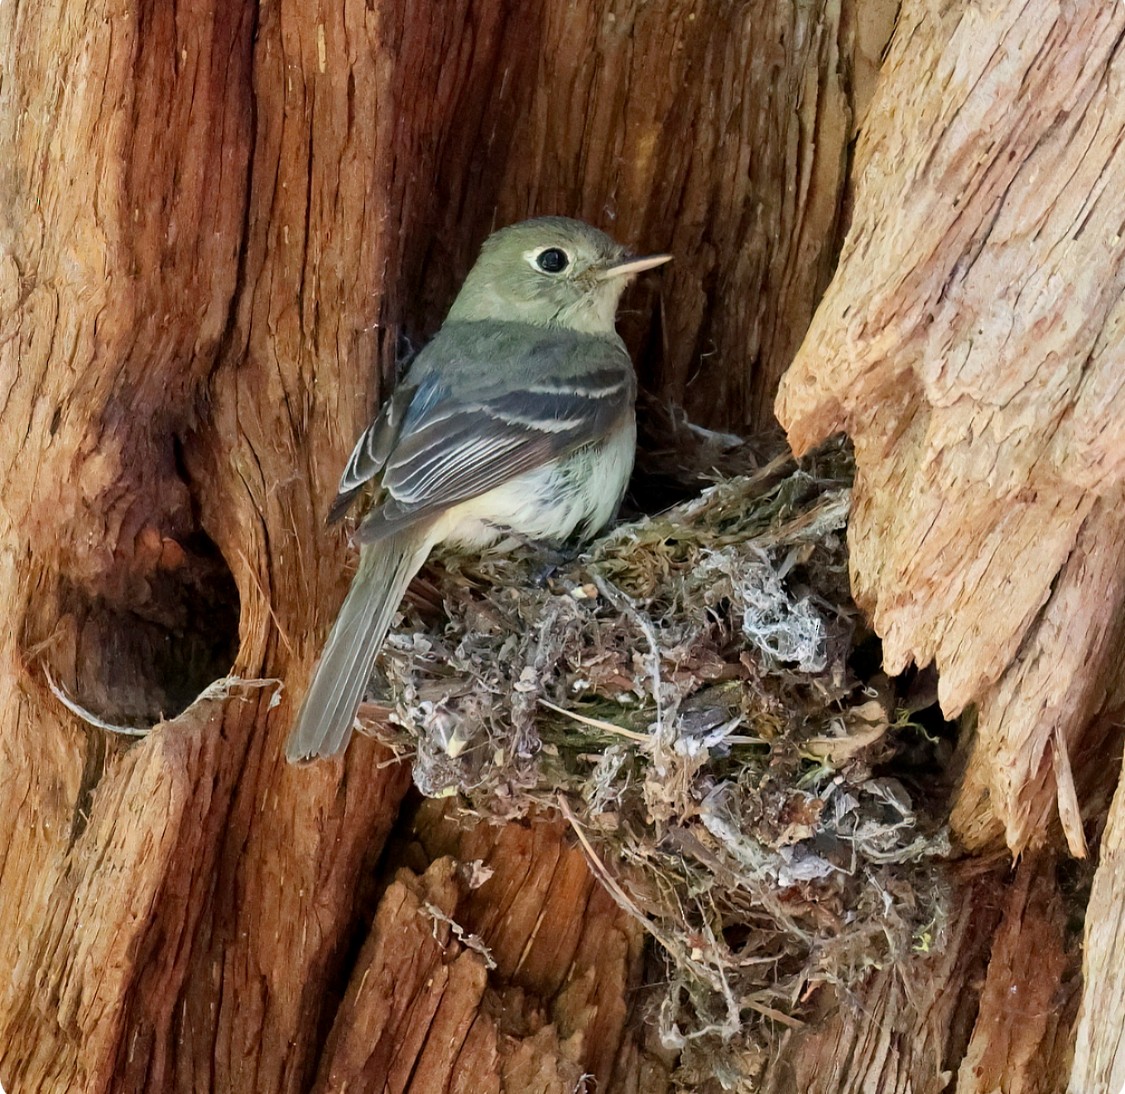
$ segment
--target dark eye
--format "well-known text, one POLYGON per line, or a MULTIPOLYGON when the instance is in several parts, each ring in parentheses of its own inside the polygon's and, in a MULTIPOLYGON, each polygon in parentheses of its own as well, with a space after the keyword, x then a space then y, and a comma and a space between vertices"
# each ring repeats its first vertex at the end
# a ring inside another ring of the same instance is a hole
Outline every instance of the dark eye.
POLYGON ((569 265, 569 257, 564 251, 558 248, 547 248, 536 257, 536 264, 542 271, 553 274, 560 273, 569 265))

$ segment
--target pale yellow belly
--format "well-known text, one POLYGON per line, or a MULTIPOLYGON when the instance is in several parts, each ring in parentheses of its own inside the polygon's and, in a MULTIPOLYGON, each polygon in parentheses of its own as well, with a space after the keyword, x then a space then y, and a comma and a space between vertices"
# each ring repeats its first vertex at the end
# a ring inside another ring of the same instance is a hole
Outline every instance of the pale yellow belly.
POLYGON ((508 531, 532 541, 563 542, 577 531, 590 536, 611 520, 619 504, 633 466, 636 436, 635 423, 630 421, 598 447, 591 446, 518 477, 482 495, 455 506, 442 515, 434 529, 434 540, 469 550, 479 550, 500 541, 508 531))

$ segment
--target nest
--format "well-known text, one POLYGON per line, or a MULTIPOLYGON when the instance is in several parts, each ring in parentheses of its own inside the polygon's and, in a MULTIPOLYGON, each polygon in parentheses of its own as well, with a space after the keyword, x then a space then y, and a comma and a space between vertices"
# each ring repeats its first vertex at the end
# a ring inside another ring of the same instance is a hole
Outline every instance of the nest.
POLYGON ((821 985, 850 986, 869 973, 939 944, 946 890, 934 862, 949 852, 944 829, 894 767, 896 759, 922 732, 898 710, 892 681, 858 676, 853 652, 866 633, 849 595, 845 537, 853 465, 837 443, 799 464, 782 456, 751 474, 725 479, 662 514, 621 525, 575 561, 549 566, 538 552, 471 560, 450 558, 429 573, 441 612, 407 606, 408 624, 387 639, 378 687, 391 711, 385 742, 413 759, 415 782, 426 796, 457 795, 471 816, 500 822, 537 810, 559 810, 570 822, 598 878, 650 934, 666 964, 653 1013, 661 1043, 679 1054, 678 1078, 686 1086, 705 1076, 735 1090, 762 1065, 771 1032, 795 1024, 821 985))

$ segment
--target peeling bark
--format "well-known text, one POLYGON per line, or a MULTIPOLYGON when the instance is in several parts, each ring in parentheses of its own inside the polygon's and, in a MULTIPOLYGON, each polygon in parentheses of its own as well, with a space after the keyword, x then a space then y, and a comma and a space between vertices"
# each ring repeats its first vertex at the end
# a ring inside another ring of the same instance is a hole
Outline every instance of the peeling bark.
POLYGON ((841 428, 855 440, 859 476, 850 534, 854 593, 882 637, 887 671, 937 663, 942 707, 950 718, 975 705, 978 732, 953 819, 967 845, 982 848, 1003 837, 1015 852, 1044 840, 1056 808, 1073 853, 1084 853, 1079 794, 1069 760, 1102 710, 1118 673, 1125 585, 1119 561, 1125 536, 1120 513, 1125 467, 1125 363, 1120 332, 1125 318, 1125 242, 1120 231, 1119 196, 1125 187, 1124 11, 1115 3, 1063 4, 1043 2, 1002 4, 992 11, 919 2, 906 5, 857 153, 855 213, 835 277, 778 396, 778 414, 798 450, 841 428))
POLYGON ((1078 1003, 1078 937, 1067 924, 1069 911, 1059 889, 1056 875, 1058 864, 1049 856, 1027 858, 1019 865, 1005 903, 999 928, 995 933, 972 1038, 957 1073, 957 1094, 1060 1094, 1064 1087, 1078 1003))
POLYGON ((1125 781, 1124 777, 1119 783, 1109 811, 1108 823, 1100 845, 1100 861, 1087 908, 1083 964, 1084 987, 1078 1020, 1068 1094, 1085 1094, 1089 1091, 1116 1091, 1125 1087, 1125 1023, 1122 1019, 1122 1000, 1125 996, 1125 832, 1125 781))

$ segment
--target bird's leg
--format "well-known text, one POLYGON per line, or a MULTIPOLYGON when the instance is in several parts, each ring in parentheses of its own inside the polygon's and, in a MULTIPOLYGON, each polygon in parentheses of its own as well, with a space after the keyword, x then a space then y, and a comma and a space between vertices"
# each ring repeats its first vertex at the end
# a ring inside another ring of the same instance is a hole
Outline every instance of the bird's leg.
POLYGON ((580 553, 581 543, 574 537, 561 543, 557 541, 531 538, 506 526, 493 525, 500 537, 495 549, 504 550, 516 545, 522 546, 535 556, 539 564, 532 572, 532 582, 538 586, 543 586, 556 571, 574 561, 580 553))

